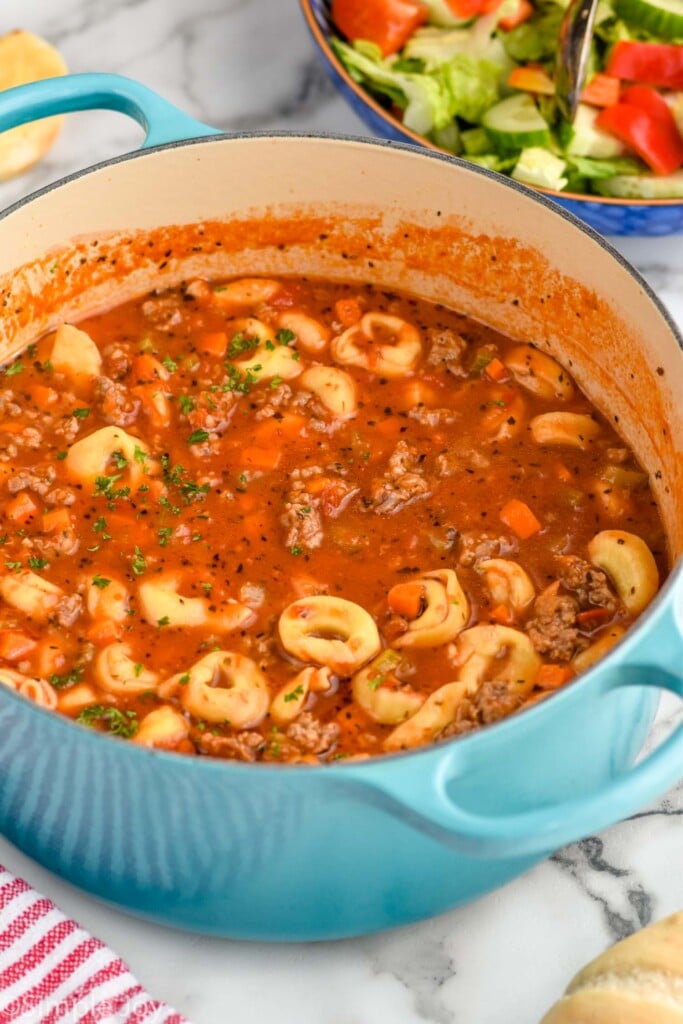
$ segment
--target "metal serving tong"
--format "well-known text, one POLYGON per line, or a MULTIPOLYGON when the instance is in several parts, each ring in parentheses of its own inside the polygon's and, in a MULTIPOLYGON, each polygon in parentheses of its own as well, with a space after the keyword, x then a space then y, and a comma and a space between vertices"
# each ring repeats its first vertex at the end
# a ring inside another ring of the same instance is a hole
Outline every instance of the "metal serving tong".
POLYGON ((583 86, 597 8, 599 0, 571 0, 561 23, 555 73, 556 92, 555 96, 560 112, 567 121, 573 122, 583 86))

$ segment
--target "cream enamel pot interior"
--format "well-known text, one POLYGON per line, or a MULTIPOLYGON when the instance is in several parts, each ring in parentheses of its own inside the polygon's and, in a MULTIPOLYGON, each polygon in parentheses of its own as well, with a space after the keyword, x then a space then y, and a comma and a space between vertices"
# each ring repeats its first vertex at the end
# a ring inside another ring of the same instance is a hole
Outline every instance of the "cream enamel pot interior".
MULTIPOLYGON (((683 775, 683 726, 636 766, 662 688, 683 695, 683 582, 676 568, 649 610, 600 664, 545 703, 475 734, 407 754, 318 768, 234 763, 148 751, 79 727, 2 689, 0 695, 0 826, 8 838, 42 863, 92 893, 156 920, 210 933, 260 939, 320 939, 364 933, 423 918, 497 887, 561 845, 633 812, 683 775)), ((0 96, 0 129, 46 114, 98 106, 124 110, 147 126, 150 149, 96 166, 29 198, 0 216, 0 354, 5 360, 61 320, 74 320, 116 301, 196 275, 299 274, 372 282, 444 302, 555 354, 619 429, 651 472, 667 528, 673 562, 683 549, 683 359, 676 330, 641 278, 595 233, 525 188, 436 154, 396 145, 304 135, 217 136, 126 79, 88 74, 21 88, 0 96)))

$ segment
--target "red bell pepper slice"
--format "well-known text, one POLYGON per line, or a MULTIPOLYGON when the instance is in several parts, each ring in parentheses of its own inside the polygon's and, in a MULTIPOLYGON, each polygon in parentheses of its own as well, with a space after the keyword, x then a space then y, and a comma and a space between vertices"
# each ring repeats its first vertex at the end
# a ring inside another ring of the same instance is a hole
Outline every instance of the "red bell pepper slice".
POLYGON ((637 85, 626 88, 621 96, 621 102, 645 111, 657 119, 665 122, 675 127, 676 123, 670 108, 659 92, 651 86, 641 85, 637 85))
POLYGON ((534 14, 534 8, 530 0, 518 0, 516 10, 500 18, 497 26, 504 31, 510 31, 527 21, 534 14))
MULTIPOLYGON (((455 17, 461 19, 467 19, 472 18, 491 9, 491 4, 490 0, 446 0, 446 4, 455 17)), ((497 6, 503 0, 497 0, 493 6, 497 6)))
POLYGON ((607 74, 625 80, 673 89, 683 89, 683 46, 672 44, 661 44, 626 41, 620 41, 614 47, 608 61, 606 69, 607 74))
POLYGON ((384 57, 399 51, 418 27, 427 20, 428 10, 419 0, 333 0, 331 13, 333 22, 342 34, 352 41, 362 39, 375 43, 381 50, 384 57))
POLYGON ((679 134, 672 116, 670 124, 659 114, 653 114, 634 105, 621 102, 600 112, 596 122, 598 127, 616 136, 633 149, 648 165, 656 174, 665 175, 673 173, 683 164, 683 137, 679 134))

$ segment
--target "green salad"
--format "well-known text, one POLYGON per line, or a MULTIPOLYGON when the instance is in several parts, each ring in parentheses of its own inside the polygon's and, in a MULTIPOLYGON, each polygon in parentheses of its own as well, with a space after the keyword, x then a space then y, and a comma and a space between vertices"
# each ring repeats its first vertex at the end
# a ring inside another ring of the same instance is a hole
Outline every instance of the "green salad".
POLYGON ((462 18, 464 0, 408 0, 414 9, 413 21, 397 52, 386 52, 397 44, 383 32, 382 19, 392 14, 392 0, 365 0, 355 13, 353 0, 339 0, 332 5, 332 15, 340 35, 331 39, 332 48, 351 76, 407 127, 442 149, 536 187, 560 192, 643 199, 683 198, 683 0, 600 0, 586 79, 574 123, 563 120, 555 100, 554 74, 560 24, 569 0, 481 0, 478 14, 462 18))

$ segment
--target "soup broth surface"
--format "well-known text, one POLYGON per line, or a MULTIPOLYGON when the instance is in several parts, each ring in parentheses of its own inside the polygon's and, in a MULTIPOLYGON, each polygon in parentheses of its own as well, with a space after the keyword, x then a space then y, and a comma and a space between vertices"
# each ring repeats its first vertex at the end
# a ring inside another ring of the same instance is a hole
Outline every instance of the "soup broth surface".
POLYGON ((444 307, 367 286, 256 278, 222 282, 197 281, 125 304, 43 338, 6 368, 0 380, 3 416, 0 479, 3 492, 0 682, 93 728, 166 750, 232 759, 314 763, 405 750, 485 726, 551 695, 607 651, 654 595, 667 569, 663 526, 643 467, 562 367, 547 356, 444 307))

